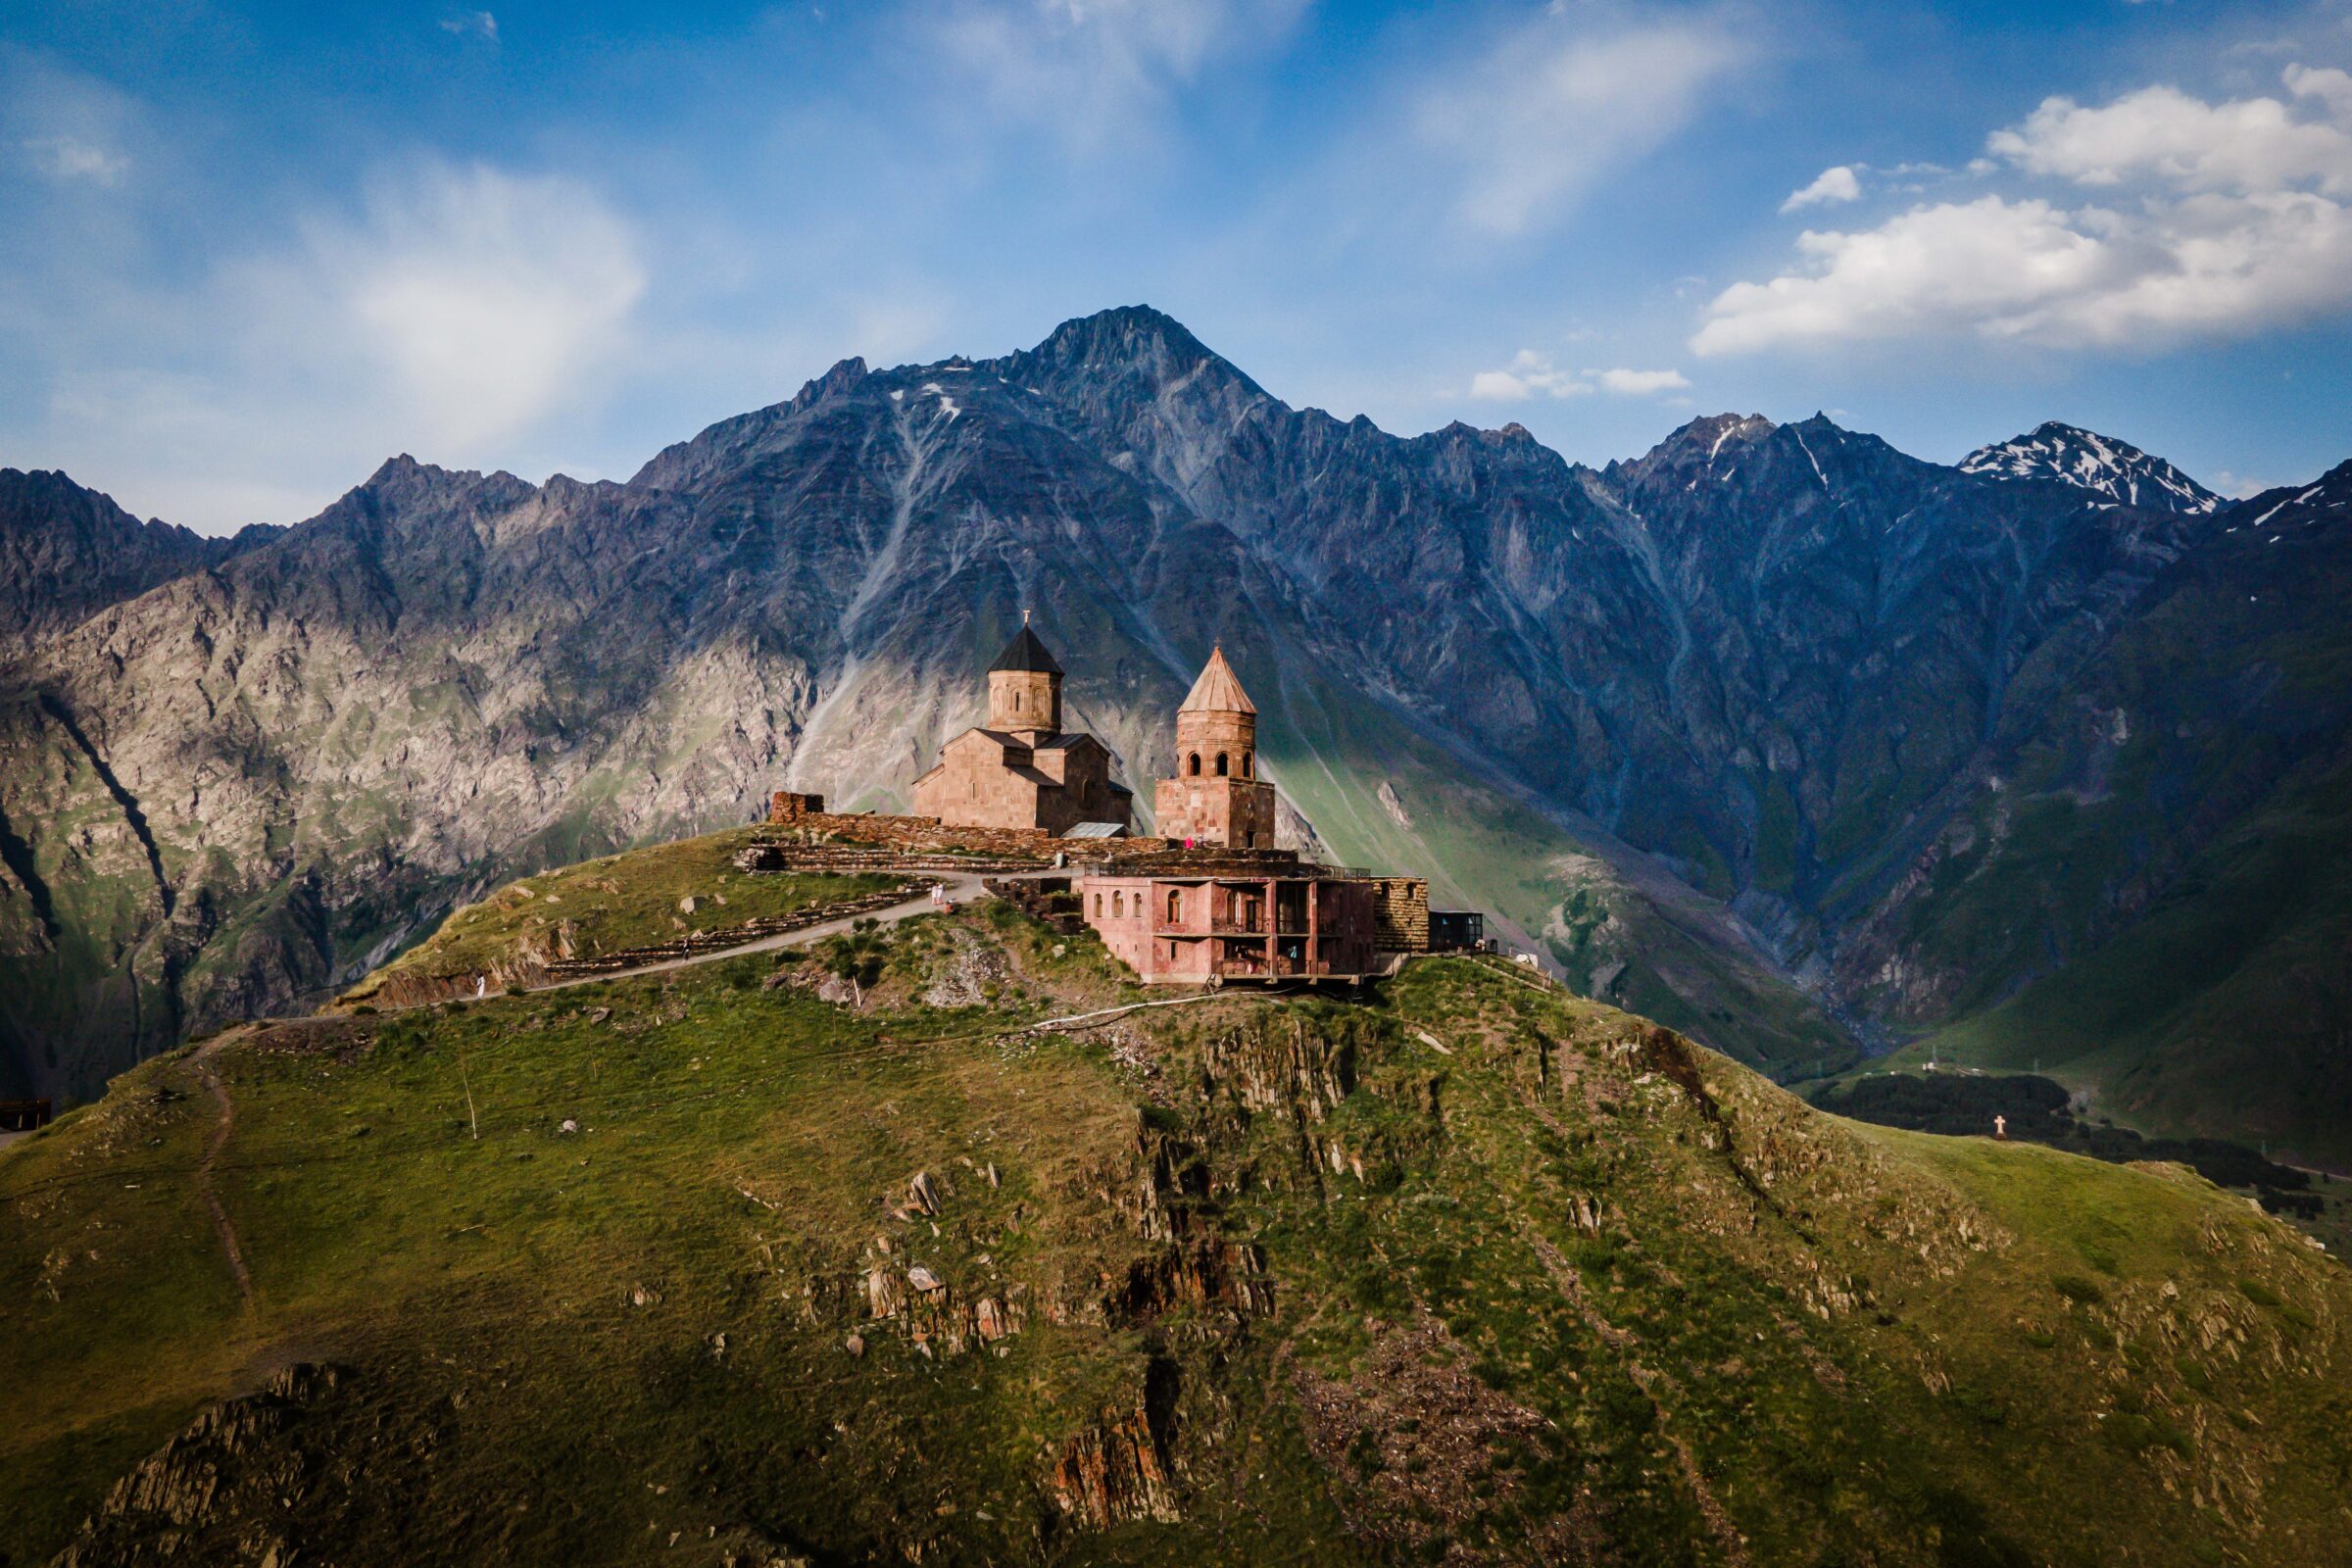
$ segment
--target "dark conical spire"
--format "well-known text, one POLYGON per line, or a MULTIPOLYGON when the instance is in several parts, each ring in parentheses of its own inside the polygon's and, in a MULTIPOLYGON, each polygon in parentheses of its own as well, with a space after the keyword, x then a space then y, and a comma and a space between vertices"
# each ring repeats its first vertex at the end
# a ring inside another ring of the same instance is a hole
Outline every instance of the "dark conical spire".
POLYGON ((1029 626, 1024 612, 1024 624, 990 666, 990 673, 1013 671, 1037 672, 1059 676, 1065 673, 1029 626))

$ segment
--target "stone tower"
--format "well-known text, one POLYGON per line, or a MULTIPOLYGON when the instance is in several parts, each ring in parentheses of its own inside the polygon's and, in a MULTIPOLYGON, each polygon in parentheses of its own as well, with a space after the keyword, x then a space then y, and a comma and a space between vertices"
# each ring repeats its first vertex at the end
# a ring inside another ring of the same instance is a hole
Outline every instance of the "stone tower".
POLYGON ((1159 782, 1154 796, 1158 834, 1165 838, 1235 848, 1273 848, 1275 841, 1275 789, 1259 777, 1255 762, 1256 710, 1218 647, 1213 652, 1179 711, 1176 722, 1176 776, 1159 782))
POLYGON ((1023 626, 989 669, 989 713, 985 728, 1022 738, 1029 743, 1060 733, 1062 670, 1028 625, 1028 612, 1023 612, 1023 626))

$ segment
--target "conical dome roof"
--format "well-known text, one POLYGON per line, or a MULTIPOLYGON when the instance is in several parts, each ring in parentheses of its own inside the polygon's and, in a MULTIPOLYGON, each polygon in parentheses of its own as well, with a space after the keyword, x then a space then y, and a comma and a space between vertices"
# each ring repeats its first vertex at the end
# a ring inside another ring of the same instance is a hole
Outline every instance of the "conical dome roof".
POLYGON ((1044 673, 1058 676, 1065 673, 1029 627, 1025 614, 1023 625, 990 666, 991 673, 1011 671, 1044 673))
POLYGON ((1256 710, 1219 646, 1215 648, 1180 710, 1185 712, 1221 711, 1255 715, 1256 710))

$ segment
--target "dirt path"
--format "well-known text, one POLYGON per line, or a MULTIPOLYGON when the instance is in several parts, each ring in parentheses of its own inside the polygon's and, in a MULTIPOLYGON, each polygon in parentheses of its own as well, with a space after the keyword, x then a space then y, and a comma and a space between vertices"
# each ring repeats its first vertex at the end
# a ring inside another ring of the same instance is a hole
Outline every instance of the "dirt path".
MULTIPOLYGON (((814 942, 851 930, 858 921, 871 919, 888 925, 938 909, 927 894, 902 903, 737 945, 627 968, 549 982, 529 988, 534 994, 669 971, 814 942)), ((951 875, 930 879, 947 883, 949 899, 960 905, 989 897, 978 875, 951 875)), ((379 1006, 378 1011, 388 1013, 433 1006, 440 1003, 416 1003, 393 1006, 379 1006)))
MULTIPOLYGON (((564 989, 575 986, 667 971, 813 942, 851 930, 860 920, 875 920, 888 925, 938 909, 927 894, 893 906, 731 947, 606 973, 554 982, 533 988, 534 992, 564 989)), ((949 900, 962 905, 988 896, 979 876, 945 877, 949 900)))
POLYGON ((212 1216, 225 1255, 248 1310, 254 1305, 255 1292, 237 1236, 213 1184, 213 1171, 233 1131, 234 1104, 211 1058, 220 1049, 250 1032, 243 1028, 229 1030, 201 1047, 190 1059, 215 1101, 220 1113, 217 1128, 194 1171, 194 1181, 200 1198, 212 1216))

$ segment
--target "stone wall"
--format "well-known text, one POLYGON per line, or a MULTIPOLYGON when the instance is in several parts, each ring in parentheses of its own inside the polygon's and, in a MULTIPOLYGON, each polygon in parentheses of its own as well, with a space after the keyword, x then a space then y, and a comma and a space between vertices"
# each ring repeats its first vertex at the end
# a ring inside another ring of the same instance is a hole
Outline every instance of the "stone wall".
POLYGON ((769 838, 775 844, 836 842, 922 853, 963 850, 991 856, 1049 859, 1058 845, 1043 828, 952 826, 930 816, 806 812, 794 818, 770 820, 792 831, 769 838))
POLYGON ((1375 942, 1381 952, 1427 953, 1431 949, 1427 880, 1418 878, 1387 877, 1377 879, 1375 942))

